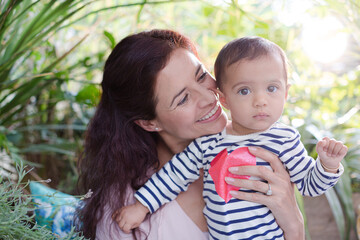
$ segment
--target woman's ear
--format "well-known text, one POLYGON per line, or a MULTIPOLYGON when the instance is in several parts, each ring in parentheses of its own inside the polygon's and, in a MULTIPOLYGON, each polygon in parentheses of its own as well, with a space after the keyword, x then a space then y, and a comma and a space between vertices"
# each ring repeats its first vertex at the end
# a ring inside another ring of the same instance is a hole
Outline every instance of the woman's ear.
POLYGON ((139 126, 145 130, 149 132, 155 132, 160 131, 160 129, 157 125, 157 123, 153 120, 144 120, 141 119, 133 121, 139 126))
POLYGON ((216 92, 218 96, 220 102, 222 106, 226 108, 227 110, 228 108, 228 104, 227 104, 225 95, 218 89, 217 88, 216 92))

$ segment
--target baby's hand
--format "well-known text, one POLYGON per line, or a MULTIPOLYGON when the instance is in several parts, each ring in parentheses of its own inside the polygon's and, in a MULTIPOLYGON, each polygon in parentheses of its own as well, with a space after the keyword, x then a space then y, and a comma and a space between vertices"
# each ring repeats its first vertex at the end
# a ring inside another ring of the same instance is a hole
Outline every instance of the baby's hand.
POLYGON ((326 171, 333 170, 332 172, 336 172, 342 159, 345 157, 348 148, 342 142, 334 140, 335 139, 330 139, 327 137, 324 138, 316 144, 316 150, 319 156, 321 162, 323 166, 326 171))
POLYGON ((125 233, 131 233, 131 229, 137 228, 142 222, 145 218, 149 210, 138 201, 136 201, 136 203, 132 205, 130 205, 123 207, 115 212, 112 216, 112 217, 118 224, 121 230, 125 233))

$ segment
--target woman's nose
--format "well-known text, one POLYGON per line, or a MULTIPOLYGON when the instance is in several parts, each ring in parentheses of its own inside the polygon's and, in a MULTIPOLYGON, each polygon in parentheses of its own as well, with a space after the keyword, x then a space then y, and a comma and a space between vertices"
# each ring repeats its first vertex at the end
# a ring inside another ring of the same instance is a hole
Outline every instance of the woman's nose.
POLYGON ((198 101, 199 107, 207 107, 209 105, 213 104, 216 98, 215 92, 209 89, 205 88, 201 90, 203 91, 199 91, 198 94, 198 101))

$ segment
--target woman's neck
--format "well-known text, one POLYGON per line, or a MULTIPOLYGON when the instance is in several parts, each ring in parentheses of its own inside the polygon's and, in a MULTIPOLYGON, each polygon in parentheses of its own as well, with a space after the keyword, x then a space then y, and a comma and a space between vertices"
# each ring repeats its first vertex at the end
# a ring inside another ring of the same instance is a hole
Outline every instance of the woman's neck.
POLYGON ((165 164, 176 154, 183 151, 186 147, 190 144, 191 140, 187 141, 179 142, 181 141, 173 141, 170 139, 164 139, 161 135, 157 144, 158 157, 160 162, 160 168, 165 164))

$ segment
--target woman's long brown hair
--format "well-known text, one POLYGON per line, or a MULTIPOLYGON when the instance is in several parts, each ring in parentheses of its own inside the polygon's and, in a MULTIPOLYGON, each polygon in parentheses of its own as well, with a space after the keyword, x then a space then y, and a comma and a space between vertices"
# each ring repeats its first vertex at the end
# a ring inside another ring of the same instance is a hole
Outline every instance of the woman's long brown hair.
POLYGON ((77 210, 77 221, 80 222, 79 226, 85 237, 95 240, 97 225, 103 216, 105 204, 110 206, 111 210, 115 211, 124 205, 128 185, 134 189, 140 188, 144 183, 149 169, 157 167, 159 163, 156 148, 158 134, 147 132, 133 122, 138 119, 151 120, 155 118, 156 97, 154 95, 154 89, 157 75, 166 65, 174 49, 185 48, 197 55, 195 48, 188 38, 176 32, 169 30, 152 30, 131 35, 120 41, 112 51, 105 64, 102 84, 102 96, 94 116, 90 122, 86 134, 84 151, 79 160, 78 167, 80 175, 78 184, 83 194, 90 189, 93 193, 91 197, 84 200, 82 207, 77 210))

